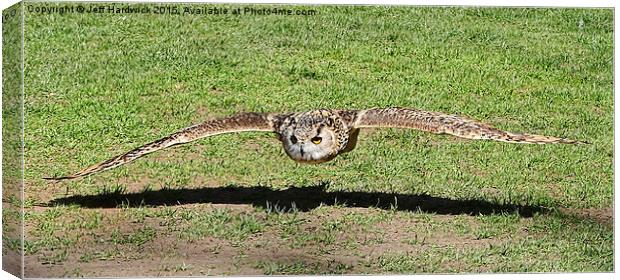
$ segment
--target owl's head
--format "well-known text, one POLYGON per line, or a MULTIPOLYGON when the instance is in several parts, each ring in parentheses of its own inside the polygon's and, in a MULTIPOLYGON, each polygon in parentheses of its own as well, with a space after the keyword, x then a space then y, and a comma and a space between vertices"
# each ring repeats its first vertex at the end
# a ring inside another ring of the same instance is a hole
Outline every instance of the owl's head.
POLYGON ((337 156, 340 151, 344 146, 342 142, 347 140, 343 138, 343 128, 341 123, 328 114, 314 113, 306 115, 301 115, 295 122, 287 124, 285 129, 280 132, 281 140, 286 153, 292 159, 299 162, 310 163, 319 163, 331 160, 337 156))

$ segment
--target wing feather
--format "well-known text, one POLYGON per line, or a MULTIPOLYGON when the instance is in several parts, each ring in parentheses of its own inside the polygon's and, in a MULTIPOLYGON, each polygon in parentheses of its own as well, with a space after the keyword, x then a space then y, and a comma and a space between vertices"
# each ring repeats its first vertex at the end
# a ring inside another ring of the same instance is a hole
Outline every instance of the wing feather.
POLYGON ((358 111, 355 119, 353 122, 353 128, 380 127, 409 128, 440 134, 448 134, 467 139, 483 139, 514 143, 526 143, 539 144, 554 143, 577 144, 586 142, 572 140, 561 138, 531 134, 507 132, 477 121, 457 116, 434 112, 402 108, 388 108, 384 109, 371 109, 358 111))
POLYGON ((203 123, 183 129, 168 136, 136 148, 128 152, 91 166, 71 175, 61 177, 43 178, 49 180, 62 180, 73 179, 90 175, 94 173, 114 168, 130 162, 153 152, 173 146, 190 142, 210 136, 227 133, 250 131, 265 131, 274 132, 274 126, 273 119, 276 114, 243 113, 234 116, 209 120, 203 123))

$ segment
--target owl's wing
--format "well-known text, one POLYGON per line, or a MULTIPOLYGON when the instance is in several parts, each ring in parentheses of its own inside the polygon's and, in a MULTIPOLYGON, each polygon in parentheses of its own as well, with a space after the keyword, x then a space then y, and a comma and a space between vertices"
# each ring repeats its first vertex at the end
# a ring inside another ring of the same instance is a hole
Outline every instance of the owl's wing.
POLYGON ((561 138, 531 134, 523 134, 504 131, 493 127, 489 125, 465 118, 436 112, 432 112, 413 109, 399 108, 388 108, 384 109, 372 109, 356 111, 356 115, 351 124, 353 128, 380 127, 409 128, 440 134, 448 134, 463 138, 472 139, 485 139, 513 143, 529 143, 536 144, 557 143, 574 144, 587 143, 585 142, 572 140, 561 138))
POLYGON ((267 131, 271 132, 275 131, 274 126, 274 118, 277 114, 243 113, 238 115, 222 118, 209 120, 197 125, 185 128, 166 137, 136 148, 130 151, 84 169, 72 175, 52 178, 43 178, 49 180, 62 180, 73 179, 86 176, 94 173, 110 169, 130 162, 150 153, 169 147, 194 141, 206 137, 226 133, 250 131, 267 131))

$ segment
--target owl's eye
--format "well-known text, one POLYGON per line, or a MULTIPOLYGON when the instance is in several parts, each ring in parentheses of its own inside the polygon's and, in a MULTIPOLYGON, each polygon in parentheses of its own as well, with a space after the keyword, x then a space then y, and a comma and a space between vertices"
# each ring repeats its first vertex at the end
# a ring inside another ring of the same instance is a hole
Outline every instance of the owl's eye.
POLYGON ((293 134, 291 137, 290 135, 290 140, 292 144, 296 144, 298 141, 298 140, 293 134))
POLYGON ((321 137, 315 136, 317 137, 313 137, 311 140, 312 143, 317 144, 317 145, 321 143, 322 139, 321 137))

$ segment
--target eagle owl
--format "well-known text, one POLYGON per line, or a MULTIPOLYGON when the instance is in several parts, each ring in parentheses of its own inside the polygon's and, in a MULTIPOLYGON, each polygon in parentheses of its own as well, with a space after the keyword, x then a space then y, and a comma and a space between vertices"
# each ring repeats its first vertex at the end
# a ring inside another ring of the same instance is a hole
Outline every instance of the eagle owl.
POLYGON ((320 109, 312 111, 280 114, 276 113, 243 113, 227 117, 209 120, 197 125, 188 127, 163 138, 136 148, 130 151, 84 169, 72 175, 43 179, 56 180, 74 179, 116 167, 130 162, 150 153, 176 145, 187 143, 206 137, 226 133, 234 133, 248 131, 259 131, 274 132, 282 143, 285 152, 293 160, 304 163, 321 163, 331 160, 340 154, 353 150, 356 145, 360 128, 385 127, 416 129, 439 134, 448 134, 467 139, 484 139, 514 143, 527 143, 540 144, 555 143, 576 144, 585 142, 547 136, 507 132, 470 119, 442 113, 403 108, 374 108, 363 110, 340 110, 320 109))

